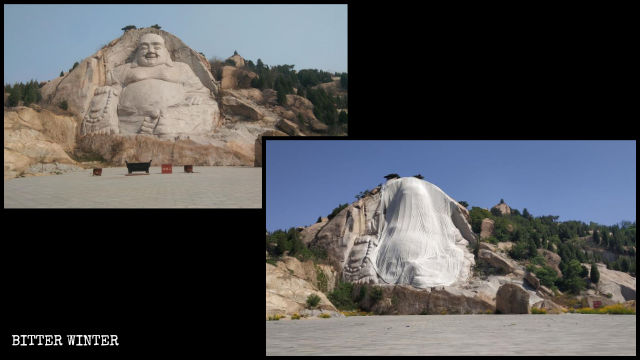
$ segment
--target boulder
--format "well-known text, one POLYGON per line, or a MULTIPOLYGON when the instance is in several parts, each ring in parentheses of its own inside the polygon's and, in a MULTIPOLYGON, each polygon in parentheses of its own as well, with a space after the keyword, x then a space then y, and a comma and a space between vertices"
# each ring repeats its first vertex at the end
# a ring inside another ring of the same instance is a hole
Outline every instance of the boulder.
POLYGON ((319 296, 321 300, 317 308, 323 310, 333 311, 337 312, 337 310, 324 294, 320 291, 311 283, 299 277, 292 275, 288 270, 266 263, 266 315, 271 316, 277 314, 288 314, 299 313, 305 309, 307 297, 312 294, 319 296))
POLYGON ((237 98, 244 98, 259 105, 264 105, 264 98, 263 93, 260 89, 254 88, 248 88, 246 89, 229 89, 224 93, 232 95, 237 98))
POLYGON ((554 294, 552 290, 543 285, 540 285, 539 289, 538 289, 541 294, 539 294, 543 297, 548 296, 554 296, 554 294))
POLYGON ((529 294, 522 286, 512 283, 506 283, 499 288, 496 297, 496 311, 502 314, 526 314, 530 313, 529 302, 529 294))
POLYGON ((223 110, 227 113, 232 115, 234 120, 254 121, 258 121, 262 119, 264 115, 261 110, 258 106, 244 99, 239 98, 232 96, 227 96, 222 97, 222 102, 223 110))
MULTIPOLYGON (((627 301, 636 299, 636 279, 627 273, 613 270, 607 269, 605 264, 597 263, 598 269, 600 274, 600 278, 597 287, 598 291, 602 294, 612 294, 611 300, 617 303, 621 303, 627 301)), ((582 265, 586 267, 590 271, 591 267, 590 264, 583 263, 582 265)))
POLYGON ((478 255, 479 259, 483 260, 491 266, 495 268, 501 269, 506 274, 514 272, 518 267, 516 262, 511 259, 504 256, 495 252, 484 249, 480 249, 478 255))
POLYGON ((511 214, 511 210, 509 206, 505 203, 501 203, 494 206, 491 209, 497 208, 503 216, 505 215, 509 215, 511 214))
POLYGON ((484 239, 490 237, 493 233, 495 221, 491 219, 487 218, 486 218, 482 220, 481 227, 480 239, 484 239))
POLYGON ((281 119, 276 125, 277 129, 281 130, 287 134, 293 136, 303 136, 305 135, 300 132, 298 125, 297 125, 292 122, 285 119, 281 119))
POLYGON ((227 66, 223 66, 222 70, 221 85, 221 89, 234 89, 238 88, 238 84, 236 76, 236 72, 237 68, 233 66, 225 65, 227 66))
POLYGON ((534 289, 538 290, 540 287, 540 281, 534 273, 527 271, 525 274, 524 278, 534 289))

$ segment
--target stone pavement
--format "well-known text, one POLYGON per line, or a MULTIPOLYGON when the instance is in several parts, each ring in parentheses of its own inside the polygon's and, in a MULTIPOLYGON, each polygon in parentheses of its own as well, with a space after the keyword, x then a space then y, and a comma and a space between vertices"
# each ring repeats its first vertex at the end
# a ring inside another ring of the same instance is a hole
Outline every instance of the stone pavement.
POLYGON ((525 314, 521 315, 444 315, 360 316, 312 320, 266 321, 266 355, 321 355, 325 356, 340 355, 380 356, 385 355, 441 355, 468 356, 543 355, 552 356, 575 355, 607 356, 618 355, 634 356, 636 352, 636 315, 594 315, 578 314, 538 315, 525 314))
MULTIPOLYGON (((124 176, 128 173, 126 167, 103 168, 102 176, 92 176, 92 169, 58 175, 40 176, 13 179, 4 181, 4 208, 262 208, 262 169, 250 167, 229 167, 193 166, 194 173, 183 173, 183 166, 173 166, 173 174, 161 174, 161 168, 151 166, 149 175, 124 176)), ((135 172, 132 174, 146 174, 143 172, 135 172)))

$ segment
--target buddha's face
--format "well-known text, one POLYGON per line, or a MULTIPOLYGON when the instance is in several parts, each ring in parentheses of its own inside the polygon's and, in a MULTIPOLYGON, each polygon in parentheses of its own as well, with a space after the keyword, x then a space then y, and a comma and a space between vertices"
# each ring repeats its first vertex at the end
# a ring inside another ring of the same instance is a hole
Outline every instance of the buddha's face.
POLYGON ((165 63, 169 61, 170 56, 164 44, 164 40, 161 36, 154 34, 146 34, 141 37, 139 43, 136 59, 138 65, 151 67, 165 63))

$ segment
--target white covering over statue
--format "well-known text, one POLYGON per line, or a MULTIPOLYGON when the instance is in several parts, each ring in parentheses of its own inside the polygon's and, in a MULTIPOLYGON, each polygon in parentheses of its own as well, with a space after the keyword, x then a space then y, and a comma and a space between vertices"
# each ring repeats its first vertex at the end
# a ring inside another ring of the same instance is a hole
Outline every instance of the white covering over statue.
POLYGON ((160 35, 148 33, 140 37, 133 62, 123 64, 107 72, 106 86, 97 88, 82 124, 82 134, 98 133, 109 134, 146 134, 161 137, 172 137, 178 135, 207 135, 213 133, 218 124, 219 108, 210 90, 205 87, 190 67, 185 63, 172 61, 164 40, 160 35))
POLYGON ((436 186, 423 180, 413 177, 391 179, 382 187, 377 208, 372 217, 366 219, 366 234, 357 237, 350 252, 344 274, 346 280, 359 283, 406 284, 421 288, 427 288, 435 286, 449 286, 457 282, 464 282, 469 278, 474 256, 465 248, 469 242, 464 238, 453 220, 459 215, 451 212, 457 211, 457 203, 436 186))

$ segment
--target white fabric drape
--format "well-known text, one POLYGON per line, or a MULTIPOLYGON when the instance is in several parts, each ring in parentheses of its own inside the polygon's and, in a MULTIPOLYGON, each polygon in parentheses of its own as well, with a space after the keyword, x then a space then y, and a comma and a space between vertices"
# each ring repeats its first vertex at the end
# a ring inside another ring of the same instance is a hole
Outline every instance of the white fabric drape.
POLYGON ((381 189, 381 207, 379 223, 378 246, 371 258, 379 277, 386 283, 395 284, 408 284, 423 288, 442 285, 449 285, 457 280, 464 262, 464 251, 455 245, 455 235, 458 231, 451 219, 451 199, 440 189, 434 185, 414 177, 389 180, 381 189))

